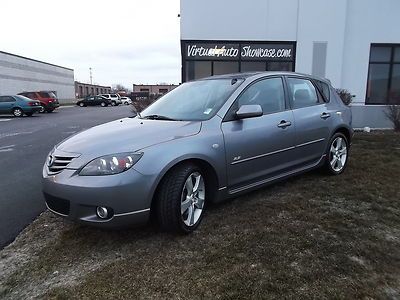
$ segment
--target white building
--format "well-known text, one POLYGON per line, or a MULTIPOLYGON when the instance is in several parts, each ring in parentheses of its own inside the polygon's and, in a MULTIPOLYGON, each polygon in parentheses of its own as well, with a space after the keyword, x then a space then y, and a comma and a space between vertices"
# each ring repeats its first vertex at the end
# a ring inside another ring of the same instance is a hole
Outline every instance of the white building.
POLYGON ((215 74, 260 70, 287 70, 316 75, 327 78, 331 81, 334 87, 346 89, 355 95, 352 106, 354 127, 388 128, 392 126, 385 117, 383 112, 387 104, 400 104, 400 0, 251 0, 247 1, 231 0, 181 0, 182 82, 215 74))
POLYGON ((0 95, 10 95, 17 94, 24 91, 55 91, 61 103, 75 99, 74 71, 71 69, 20 56, 0 51, 0 95))

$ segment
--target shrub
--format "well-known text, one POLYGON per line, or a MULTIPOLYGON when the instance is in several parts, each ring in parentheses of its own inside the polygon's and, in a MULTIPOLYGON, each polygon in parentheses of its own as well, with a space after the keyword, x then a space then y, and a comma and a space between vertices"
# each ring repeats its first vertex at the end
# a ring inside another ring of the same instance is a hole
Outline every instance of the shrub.
POLYGON ((348 90, 344 89, 336 89, 336 91, 345 105, 349 105, 352 101, 353 96, 348 90))
POLYGON ((393 105, 389 105, 391 106, 388 106, 385 112, 384 112, 387 118, 393 123, 393 127, 396 132, 400 132, 400 106, 393 105))

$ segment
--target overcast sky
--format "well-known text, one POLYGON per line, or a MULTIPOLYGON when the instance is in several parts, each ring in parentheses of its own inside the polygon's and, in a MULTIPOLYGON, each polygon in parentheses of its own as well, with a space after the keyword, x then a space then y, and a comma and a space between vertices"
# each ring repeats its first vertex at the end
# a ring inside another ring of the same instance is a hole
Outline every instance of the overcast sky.
POLYGON ((131 89, 133 83, 180 83, 180 58, 179 23, 179 0, 79 0, 0 0, 0 50, 71 68, 75 70, 75 80, 89 82, 89 67, 93 70, 93 82, 98 84, 109 85, 121 83, 131 89))

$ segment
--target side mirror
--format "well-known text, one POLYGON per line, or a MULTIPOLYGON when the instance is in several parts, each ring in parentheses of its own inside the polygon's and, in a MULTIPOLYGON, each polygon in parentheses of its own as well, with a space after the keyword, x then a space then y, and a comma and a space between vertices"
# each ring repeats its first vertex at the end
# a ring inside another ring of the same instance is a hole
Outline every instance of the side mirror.
POLYGON ((257 117, 264 115, 262 109, 260 105, 242 105, 236 113, 236 115, 235 113, 237 119, 241 119, 257 117))

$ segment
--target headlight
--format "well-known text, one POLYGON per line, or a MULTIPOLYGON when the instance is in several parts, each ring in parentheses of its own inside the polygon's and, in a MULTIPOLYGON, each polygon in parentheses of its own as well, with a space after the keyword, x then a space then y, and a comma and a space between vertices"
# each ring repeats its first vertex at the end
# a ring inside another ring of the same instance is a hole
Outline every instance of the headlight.
POLYGON ((108 155, 101 157, 95 159, 90 162, 80 171, 79 175, 86 176, 92 176, 111 175, 120 173, 125 171, 132 167, 138 160, 142 157, 143 153, 120 153, 118 154, 108 155))

